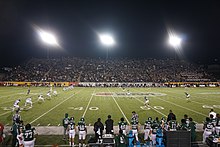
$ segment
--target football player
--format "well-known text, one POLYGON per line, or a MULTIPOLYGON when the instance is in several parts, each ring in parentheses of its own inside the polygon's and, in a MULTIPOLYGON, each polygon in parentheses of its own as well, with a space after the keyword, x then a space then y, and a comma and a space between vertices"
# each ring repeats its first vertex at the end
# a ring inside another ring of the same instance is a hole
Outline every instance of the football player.
POLYGON ((123 116, 120 120, 119 124, 118 122, 119 128, 119 130, 122 130, 123 134, 126 135, 126 130, 127 122, 125 121, 124 120, 123 116))
POLYGON ((63 123, 62 121, 64 129, 63 139, 64 139, 65 141, 66 137, 68 130, 68 126, 70 119, 68 116, 68 113, 65 113, 65 117, 63 119, 63 123))
POLYGON ((152 118, 150 117, 145 121, 144 128, 144 139, 149 145, 150 143, 152 130, 151 125, 152 127, 152 118))
POLYGON ((131 127, 132 133, 136 140, 137 141, 139 141, 138 136, 138 129, 139 131, 138 126, 138 122, 134 117, 131 122, 131 127))
POLYGON ((27 91, 27 95, 31 94, 30 93, 30 86, 27 91))
POLYGON ((13 125, 14 123, 15 125, 16 119, 19 123, 21 119, 21 117, 19 113, 19 109, 18 111, 17 109, 15 114, 13 114, 12 119, 13 125))
POLYGON ((74 141, 76 130, 75 122, 74 121, 74 117, 71 117, 70 120, 68 127, 69 137, 69 144, 70 146, 74 146, 74 141))
POLYGON ((152 126, 152 142, 154 147, 156 144, 156 138, 157 130, 158 130, 160 125, 159 124, 159 120, 157 116, 156 119, 153 121, 152 126))
POLYGON ((127 96, 130 97, 131 95, 130 91, 128 89, 127 91, 127 96))
POLYGON ((30 96, 28 99, 27 97, 25 104, 25 108, 27 105, 28 104, 30 104, 32 108, 32 98, 30 96))
POLYGON ((210 134, 211 135, 215 130, 214 125, 211 121, 209 117, 206 117, 206 122, 205 122, 203 127, 204 131, 203 136, 203 141, 204 145, 206 141, 207 136, 208 138, 210 134))
POLYGON ((220 135, 220 114, 217 114, 216 127, 215 125, 216 134, 219 135, 220 135))
POLYGON ((53 93, 54 96, 58 96, 56 95, 58 94, 56 90, 54 90, 53 93))
POLYGON ((51 95, 49 90, 47 94, 47 95, 49 99, 51 99, 51 95))
POLYGON ((22 133, 24 140, 24 146, 27 147, 34 147, 35 141, 35 137, 34 139, 35 135, 37 135, 35 131, 35 128, 33 128, 32 129, 31 124, 27 124, 25 127, 25 128, 22 133))
POLYGON ((187 100, 189 103, 190 99, 190 94, 186 92, 184 92, 187 100))
POLYGON ((19 147, 23 147, 24 146, 24 142, 22 132, 24 129, 24 125, 22 119, 19 123, 18 127, 18 131, 17 134, 18 132, 17 136, 18 144, 19 142, 19 147))
POLYGON ((78 123, 79 137, 79 147, 81 147, 83 144, 83 147, 85 146, 85 142, 87 130, 86 128, 85 119, 82 117, 78 123))
POLYGON ((174 120, 173 116, 170 121, 168 123, 168 130, 171 131, 176 131, 177 129, 177 122, 178 121, 174 120))
POLYGON ((145 103, 144 102, 145 108, 146 106, 149 107, 149 100, 146 96, 144 97, 145 103))
POLYGON ((38 102, 41 101, 45 102, 44 101, 44 99, 42 94, 41 93, 38 97, 38 102))
POLYGON ((135 120, 138 122, 138 118, 139 118, 137 113, 134 111, 132 113, 132 118, 130 119, 135 120))
POLYGON ((19 103, 21 100, 19 99, 15 101, 13 107, 12 111, 16 110, 15 109, 19 111, 20 110, 19 103))

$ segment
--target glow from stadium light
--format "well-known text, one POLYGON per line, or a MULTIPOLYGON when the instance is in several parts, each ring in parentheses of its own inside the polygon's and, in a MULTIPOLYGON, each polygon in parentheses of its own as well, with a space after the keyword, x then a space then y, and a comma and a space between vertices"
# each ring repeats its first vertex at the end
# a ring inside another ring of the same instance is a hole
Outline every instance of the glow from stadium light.
POLYGON ((181 41, 182 41, 180 37, 179 37, 174 33, 170 31, 168 32, 169 36, 169 44, 176 50, 182 49, 181 48, 181 41))
POLYGON ((43 42, 48 43, 46 44, 54 45, 58 46, 58 43, 56 38, 52 33, 46 32, 41 30, 41 31, 38 32, 43 42))
POLYGON ((110 35, 106 34, 102 34, 104 35, 99 35, 99 37, 102 43, 107 46, 111 46, 115 44, 114 38, 110 35))

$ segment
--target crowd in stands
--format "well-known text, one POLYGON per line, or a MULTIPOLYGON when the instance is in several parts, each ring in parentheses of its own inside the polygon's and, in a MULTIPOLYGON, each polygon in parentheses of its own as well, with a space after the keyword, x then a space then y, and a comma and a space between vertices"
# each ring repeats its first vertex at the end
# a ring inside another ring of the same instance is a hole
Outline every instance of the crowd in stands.
POLYGON ((189 81, 213 81, 213 77, 208 74, 201 66, 196 65, 180 60, 168 59, 164 60, 150 59, 113 59, 91 58, 82 58, 75 57, 71 58, 41 59, 32 58, 27 62, 21 65, 17 66, 13 68, 4 75, 3 81, 18 81, 41 82, 45 81, 50 82, 64 82, 62 81, 71 82, 156 82, 156 83, 178 81, 182 82, 189 81))

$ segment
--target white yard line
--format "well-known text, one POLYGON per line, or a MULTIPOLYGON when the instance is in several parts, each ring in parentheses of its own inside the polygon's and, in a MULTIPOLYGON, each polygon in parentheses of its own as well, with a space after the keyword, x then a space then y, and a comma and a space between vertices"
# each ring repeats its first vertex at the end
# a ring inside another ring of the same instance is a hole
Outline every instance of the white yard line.
MULTIPOLYGON (((31 123, 32 123, 39 119, 54 109, 69 99, 75 95, 73 94, 66 99, 61 102, 46 112, 41 115, 37 118, 30 122, 31 123)), ((79 93, 83 90, 81 90, 77 92, 75 93, 77 94, 79 93)))
POLYGON ((91 96, 89 101, 83 114, 82 117, 84 117, 87 111, 92 99, 94 95, 95 90, 94 90, 92 95, 91 96))
POLYGON ((206 117, 208 116, 204 114, 191 109, 186 107, 184 107, 180 105, 176 104, 172 102, 167 101, 158 97, 155 98, 159 99, 163 101, 171 104, 182 108, 193 112, 201 115, 206 117))
POLYGON ((13 111, 7 111, 7 112, 0 114, 0 116, 2 116, 11 112, 13 111))
MULTIPOLYGON (((151 106, 149 106, 149 107, 158 113, 166 117, 167 117, 167 115, 159 111, 151 106)), ((135 97, 134 98, 144 104, 144 102, 135 97)), ((138 90, 138 92, 139 92, 139 91, 138 90)))
POLYGON ((73 94, 66 99, 61 102, 55 106, 53 107, 49 110, 38 117, 29 123, 31 123, 31 124, 45 115, 53 110, 57 107, 60 106, 60 105, 74 96, 74 94, 73 94))
MULTIPOLYGON (((127 118, 119 105, 115 99, 113 95, 111 95, 116 104, 124 117, 130 126, 130 123, 128 119, 127 118)), ((110 92, 109 88, 108 91, 110 92)))

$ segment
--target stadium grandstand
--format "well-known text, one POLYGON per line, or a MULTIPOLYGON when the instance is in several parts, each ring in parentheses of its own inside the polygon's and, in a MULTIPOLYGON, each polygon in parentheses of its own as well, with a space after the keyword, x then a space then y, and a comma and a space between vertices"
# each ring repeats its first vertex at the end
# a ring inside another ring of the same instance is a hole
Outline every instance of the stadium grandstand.
POLYGON ((218 79, 212 74, 207 72, 206 69, 201 66, 195 64, 189 63, 183 60, 165 59, 167 60, 155 59, 110 59, 106 60, 101 58, 76 58, 78 57, 69 58, 40 59, 33 58, 26 62, 18 66, 11 68, 3 68, 1 76, 2 81, 11 81, 34 82, 154 82, 158 83, 171 82, 216 82, 218 79))

